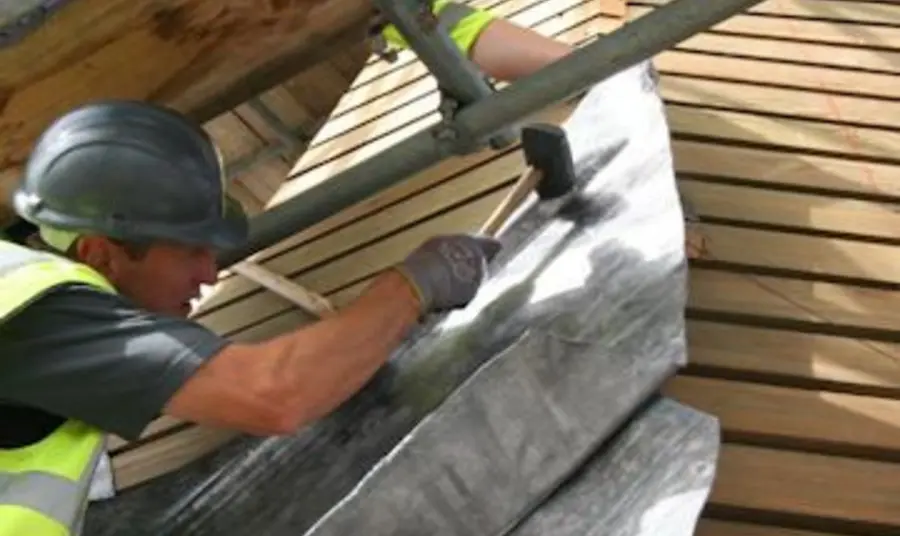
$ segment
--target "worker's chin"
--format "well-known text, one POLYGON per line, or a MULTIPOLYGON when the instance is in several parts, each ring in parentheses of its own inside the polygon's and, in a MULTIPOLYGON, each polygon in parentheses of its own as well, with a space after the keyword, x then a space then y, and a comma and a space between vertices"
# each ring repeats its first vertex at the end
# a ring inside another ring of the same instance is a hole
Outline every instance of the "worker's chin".
POLYGON ((193 309, 192 304, 188 301, 181 304, 172 312, 178 316, 186 318, 189 317, 193 309))

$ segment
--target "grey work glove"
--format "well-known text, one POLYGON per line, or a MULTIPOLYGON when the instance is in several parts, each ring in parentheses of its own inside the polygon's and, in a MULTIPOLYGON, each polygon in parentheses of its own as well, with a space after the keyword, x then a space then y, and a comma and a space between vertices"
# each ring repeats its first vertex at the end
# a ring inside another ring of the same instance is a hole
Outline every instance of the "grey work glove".
POLYGON ((438 236, 427 240, 396 266, 408 279, 420 298, 423 313, 443 311, 463 307, 474 298, 487 273, 488 262, 499 252, 501 245, 499 241, 489 237, 462 234, 438 236))

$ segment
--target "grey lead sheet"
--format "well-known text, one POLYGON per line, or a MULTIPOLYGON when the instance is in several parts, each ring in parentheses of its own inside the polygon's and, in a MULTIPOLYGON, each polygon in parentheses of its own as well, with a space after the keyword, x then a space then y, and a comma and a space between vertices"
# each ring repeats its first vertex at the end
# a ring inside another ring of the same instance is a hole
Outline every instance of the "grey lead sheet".
POLYGON ((242 438, 178 471, 89 508, 86 534, 228 535, 413 535, 498 534, 531 511, 607 441, 685 360, 684 310, 686 293, 682 214, 675 185, 667 124, 650 64, 643 62, 591 88, 564 126, 570 139, 580 184, 574 196, 546 204, 526 203, 503 235, 504 251, 495 261, 495 272, 471 305, 434 321, 413 334, 372 381, 338 411, 292 436, 266 439, 242 438))
POLYGON ((575 475, 508 534, 514 536, 685 536, 694 534, 699 516, 709 496, 714 480, 720 440, 718 420, 668 399, 655 399, 634 417, 625 429, 614 437, 607 448, 602 449, 575 475))

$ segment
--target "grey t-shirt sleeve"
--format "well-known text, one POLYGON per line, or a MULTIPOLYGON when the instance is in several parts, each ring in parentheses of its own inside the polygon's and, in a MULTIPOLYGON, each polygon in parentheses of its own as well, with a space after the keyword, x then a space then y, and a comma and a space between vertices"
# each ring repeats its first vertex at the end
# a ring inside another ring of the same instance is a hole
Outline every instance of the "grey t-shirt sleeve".
POLYGON ((122 297, 80 285, 72 285, 51 291, 0 326, 0 401, 35 407, 62 417, 78 419, 128 439, 135 439, 150 422, 158 416, 169 399, 204 363, 227 345, 228 341, 192 320, 154 314, 137 308, 122 297))

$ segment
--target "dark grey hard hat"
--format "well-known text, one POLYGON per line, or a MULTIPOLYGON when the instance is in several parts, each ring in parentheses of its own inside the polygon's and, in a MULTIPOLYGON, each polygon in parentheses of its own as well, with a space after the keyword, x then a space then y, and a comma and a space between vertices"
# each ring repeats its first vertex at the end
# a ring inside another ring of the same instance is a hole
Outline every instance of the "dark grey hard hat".
POLYGON ((212 141, 204 130, 177 112, 145 102, 111 100, 87 104, 68 113, 51 124, 39 138, 27 163, 20 189, 14 194, 13 205, 21 217, 35 224, 135 241, 165 240, 227 249, 239 244, 247 238, 248 221, 239 204, 226 195, 221 159, 212 141))

